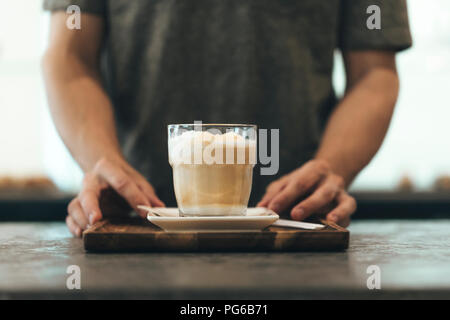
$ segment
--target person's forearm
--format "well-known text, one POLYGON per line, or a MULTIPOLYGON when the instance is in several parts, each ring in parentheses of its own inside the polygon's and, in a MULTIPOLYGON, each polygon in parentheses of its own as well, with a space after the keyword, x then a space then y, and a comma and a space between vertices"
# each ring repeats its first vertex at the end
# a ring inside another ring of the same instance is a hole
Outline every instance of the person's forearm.
POLYGON ((102 86, 95 68, 89 67, 78 57, 68 54, 48 52, 43 59, 43 68, 50 109, 54 122, 59 133, 74 158, 85 172, 91 170, 97 161, 102 158, 122 160, 120 149, 117 139, 113 113, 111 103, 102 86))
POLYGON ((393 71, 388 69, 379 68, 370 72, 356 84, 340 103, 330 117, 325 130, 316 158, 326 160, 334 171, 343 177, 347 187, 355 177, 370 161, 381 145, 387 131, 398 95, 399 85, 397 74, 393 71))

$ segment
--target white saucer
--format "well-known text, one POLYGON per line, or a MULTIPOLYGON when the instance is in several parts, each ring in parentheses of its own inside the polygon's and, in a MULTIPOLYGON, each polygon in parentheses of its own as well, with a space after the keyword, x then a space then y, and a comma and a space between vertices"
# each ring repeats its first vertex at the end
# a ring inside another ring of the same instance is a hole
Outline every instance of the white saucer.
POLYGON ((141 206, 139 208, 148 211, 147 219, 152 223, 168 232, 252 232, 259 231, 269 226, 279 219, 279 216, 271 210, 264 208, 248 208, 245 216, 209 216, 187 217, 181 217, 177 208, 153 208, 141 206))

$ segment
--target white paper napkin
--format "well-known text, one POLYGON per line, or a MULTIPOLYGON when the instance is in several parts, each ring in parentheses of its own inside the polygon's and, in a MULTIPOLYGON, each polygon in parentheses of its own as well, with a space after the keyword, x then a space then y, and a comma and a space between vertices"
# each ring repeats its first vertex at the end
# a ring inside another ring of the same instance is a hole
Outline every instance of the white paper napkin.
POLYGON ((319 230, 324 228, 325 226, 321 224, 317 224, 304 222, 295 221, 283 219, 278 219, 277 221, 272 224, 272 226, 287 227, 303 229, 312 230, 319 230))

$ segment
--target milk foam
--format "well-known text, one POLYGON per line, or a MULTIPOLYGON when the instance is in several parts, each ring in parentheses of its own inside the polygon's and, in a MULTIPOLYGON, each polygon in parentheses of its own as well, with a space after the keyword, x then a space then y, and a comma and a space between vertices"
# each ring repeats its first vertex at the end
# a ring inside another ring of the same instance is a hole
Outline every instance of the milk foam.
POLYGON ((169 156, 169 161, 171 165, 184 164, 256 164, 256 141, 247 139, 234 132, 229 132, 222 134, 214 134, 207 131, 191 131, 184 132, 180 135, 170 138, 168 142, 169 156))

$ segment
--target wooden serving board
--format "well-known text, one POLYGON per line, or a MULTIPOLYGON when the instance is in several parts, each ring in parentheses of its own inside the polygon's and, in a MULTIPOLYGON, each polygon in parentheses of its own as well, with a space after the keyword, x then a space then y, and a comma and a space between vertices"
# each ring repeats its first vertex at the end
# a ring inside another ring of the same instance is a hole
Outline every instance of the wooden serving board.
POLYGON ((221 252, 225 251, 232 252, 253 252, 314 251, 341 251, 347 249, 349 244, 349 232, 335 224, 320 220, 326 227, 321 230, 307 230, 279 227, 270 227, 258 232, 185 232, 181 233, 171 232, 166 232, 142 218, 123 220, 103 220, 97 223, 83 233, 84 246, 86 251, 99 252, 221 252))

